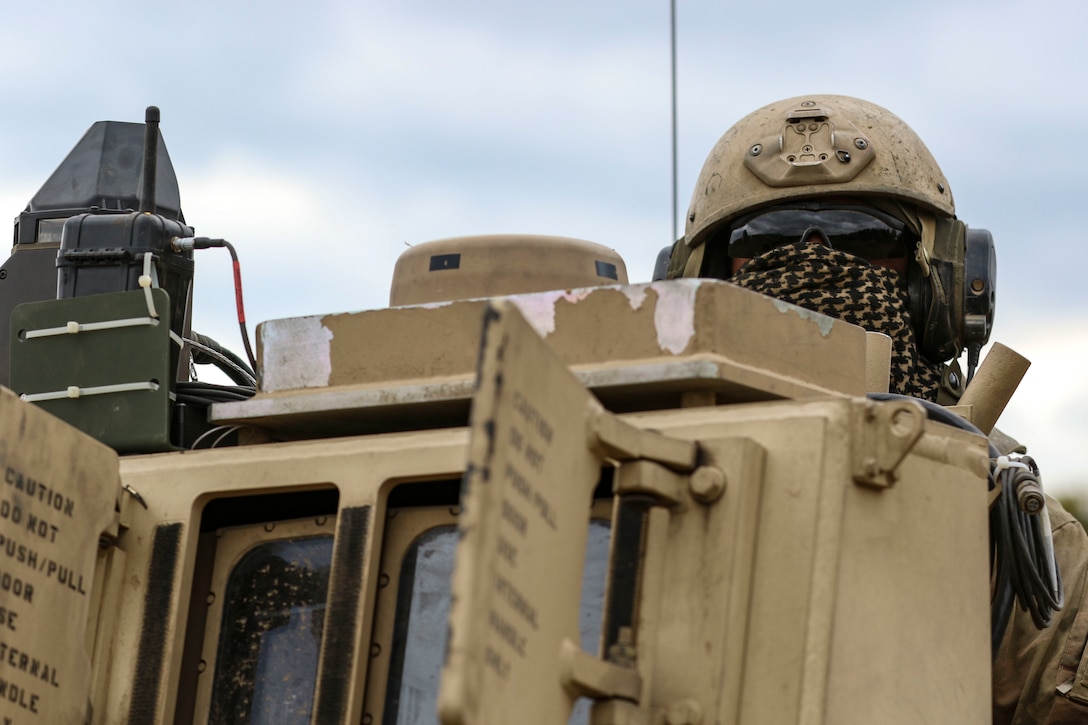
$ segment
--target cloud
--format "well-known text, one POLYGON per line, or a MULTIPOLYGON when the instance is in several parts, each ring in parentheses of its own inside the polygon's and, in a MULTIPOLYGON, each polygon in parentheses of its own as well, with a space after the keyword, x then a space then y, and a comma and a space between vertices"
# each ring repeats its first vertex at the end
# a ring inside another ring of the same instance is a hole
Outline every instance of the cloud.
MULTIPOLYGON (((199 235, 227 239, 235 246, 241 259, 247 316, 252 321, 345 309, 346 296, 353 293, 358 298, 353 308, 380 306, 385 303, 380 294, 373 294, 373 280, 379 270, 393 265, 389 247, 372 243, 388 235, 381 223, 382 215, 373 213, 374 202, 367 199, 345 199, 342 180, 321 175, 321 169, 277 164, 268 158, 255 157, 236 150, 196 167, 181 166, 183 207, 188 221, 195 226, 199 235)), ((194 327, 215 337, 210 328, 233 332, 234 301, 229 258, 223 250, 197 251, 194 327)))

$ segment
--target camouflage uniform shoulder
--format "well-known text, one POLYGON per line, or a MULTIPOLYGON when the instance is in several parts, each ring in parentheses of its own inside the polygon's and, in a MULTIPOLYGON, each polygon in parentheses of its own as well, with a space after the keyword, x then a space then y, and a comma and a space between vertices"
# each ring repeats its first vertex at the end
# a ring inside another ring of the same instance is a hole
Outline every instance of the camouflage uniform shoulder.
POLYGON ((1001 455, 1020 454, 1026 454, 1027 450, 1026 446, 1017 440, 998 429, 994 428, 989 436, 989 440, 1001 455))

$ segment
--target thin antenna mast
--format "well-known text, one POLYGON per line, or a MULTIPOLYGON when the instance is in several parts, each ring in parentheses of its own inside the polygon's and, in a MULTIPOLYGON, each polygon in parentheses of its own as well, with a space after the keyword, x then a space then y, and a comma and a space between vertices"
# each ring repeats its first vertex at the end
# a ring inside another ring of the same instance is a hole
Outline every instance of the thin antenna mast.
POLYGON ((670 38, 671 60, 671 103, 672 167, 672 235, 668 241, 670 245, 679 237, 678 228, 678 193, 677 148, 677 109, 676 54, 676 0, 670 0, 670 38))

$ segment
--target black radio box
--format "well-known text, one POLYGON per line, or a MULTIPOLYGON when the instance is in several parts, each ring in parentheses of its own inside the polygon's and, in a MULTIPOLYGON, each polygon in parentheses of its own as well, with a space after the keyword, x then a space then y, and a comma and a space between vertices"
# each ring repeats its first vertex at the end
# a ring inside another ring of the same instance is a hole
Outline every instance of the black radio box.
POLYGON ((184 335, 194 269, 192 251, 174 252, 170 244, 174 238, 192 237, 194 232, 192 228, 176 220, 151 212, 103 213, 91 212, 70 217, 64 224, 61 245, 57 258, 58 277, 57 298, 62 299, 140 289, 140 279, 147 268, 152 279, 152 286, 161 288, 168 294, 170 302, 170 327, 179 337, 184 335), (149 268, 146 257, 149 253, 151 257, 149 268))

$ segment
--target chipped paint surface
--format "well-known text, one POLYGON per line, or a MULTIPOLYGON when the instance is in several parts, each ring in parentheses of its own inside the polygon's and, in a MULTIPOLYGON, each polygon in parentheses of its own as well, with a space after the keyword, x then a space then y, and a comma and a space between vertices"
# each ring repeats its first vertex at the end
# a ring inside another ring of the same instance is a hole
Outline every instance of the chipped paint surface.
MULTIPOLYGON (((637 398, 641 390, 676 391, 678 380, 699 380, 702 387, 739 385, 778 398, 835 392, 864 395, 866 338, 861 328, 716 280, 685 279, 633 285, 533 293, 506 298, 566 359, 590 387, 637 398), (738 312, 725 326, 712 324, 713 317, 731 309, 738 312), (696 329, 696 315, 708 315, 706 329, 696 329), (792 354, 799 345, 805 347, 805 355, 792 354)), ((324 410, 368 411, 393 405, 413 405, 469 399, 475 368, 479 316, 486 302, 480 300, 271 321, 260 326, 262 374, 261 393, 251 401, 217 405, 216 422, 283 416, 307 418, 307 425, 336 427, 320 420, 324 410), (403 345, 405 339, 420 340, 422 344, 403 345)))
POLYGON ((586 288, 573 290, 562 290, 513 296, 508 299, 515 304, 526 319, 539 335, 546 337, 555 331, 555 306, 561 300, 565 300, 571 303, 576 303, 594 293, 598 288, 586 288))
POLYGON ((324 324, 324 316, 313 316, 279 320, 261 327, 263 349, 269 357, 263 361, 265 376, 262 387, 269 390, 279 390, 328 386, 332 368, 330 343, 334 335, 324 324))
POLYGON ((699 282, 682 282, 678 284, 674 282, 654 282, 649 285, 657 294, 657 301, 654 313, 654 322, 659 346, 675 355, 681 354, 688 346, 695 333, 694 322, 695 299, 699 288, 699 282))
POLYGON ((776 299, 772 299, 773 304, 778 311, 784 313, 792 312, 797 314, 800 318, 814 322, 823 337, 827 337, 830 333, 834 325, 835 320, 829 316, 803 308, 793 304, 776 299))
POLYGON ((652 289, 656 294, 657 299, 654 311, 654 323, 659 347, 675 355, 682 353, 687 347, 694 334, 694 314, 695 300, 700 284, 697 280, 674 280, 667 282, 653 282, 648 284, 629 286, 621 289, 627 297, 632 309, 636 311, 641 308, 646 299, 648 291, 652 289))
POLYGON ((633 285, 621 288, 621 290, 628 299, 632 310, 636 311, 640 309, 645 300, 649 285, 643 284, 633 285))
POLYGON ((656 293, 654 321, 658 344, 661 349, 677 355, 686 349, 694 335, 694 316, 695 298, 700 285, 696 280, 676 280, 618 287, 565 290, 509 297, 538 333, 546 337, 555 331, 555 309, 560 300, 576 303, 603 289, 617 290, 626 296, 632 310, 637 312, 645 304, 650 290, 656 293))

